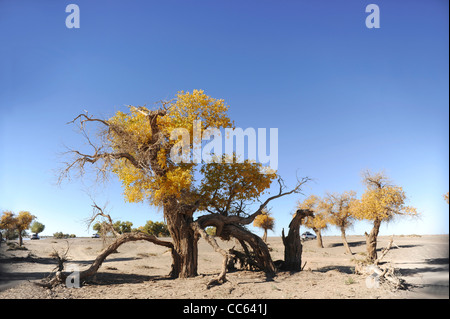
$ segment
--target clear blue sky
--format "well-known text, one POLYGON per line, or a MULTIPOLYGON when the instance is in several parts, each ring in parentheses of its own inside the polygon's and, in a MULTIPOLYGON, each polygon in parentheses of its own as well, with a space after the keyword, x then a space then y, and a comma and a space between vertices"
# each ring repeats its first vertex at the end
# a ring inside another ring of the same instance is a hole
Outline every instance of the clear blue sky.
MULTIPOLYGON (((239 127, 279 128, 279 172, 289 186, 295 185, 295 174, 315 178, 304 190, 305 195, 354 189, 360 196, 363 190, 360 179, 361 169, 385 170, 395 183, 404 187, 412 205, 422 213, 421 221, 401 220, 381 227, 381 234, 440 234, 449 232, 449 208, 441 196, 449 190, 449 84, 448 1, 366 1, 356 0, 310 1, 181 1, 34 1, 0 0, 0 210, 30 210, 46 227, 43 235, 61 231, 81 236, 90 234, 82 221, 91 214, 91 194, 100 205, 108 201, 112 218, 132 221, 135 226, 143 225, 146 220, 163 220, 162 213, 146 204, 129 204, 124 202, 120 183, 114 178, 106 185, 94 189, 89 181, 74 180, 59 187, 55 185, 63 145, 82 148, 83 140, 67 122, 85 109, 94 115, 106 117, 128 105, 149 105, 158 100, 172 98, 178 90, 204 89, 208 95, 224 99, 230 107, 229 115, 239 127), (80 7, 80 29, 67 29, 65 6, 74 2, 80 7), (365 6, 375 2, 380 8, 380 29, 367 29, 365 6)), ((275 236, 288 226, 296 201, 305 197, 296 195, 273 202, 271 206, 276 222, 275 236)), ((369 223, 359 222, 350 233, 361 234, 370 229, 369 223)), ((335 229, 326 234, 338 234, 335 229)))

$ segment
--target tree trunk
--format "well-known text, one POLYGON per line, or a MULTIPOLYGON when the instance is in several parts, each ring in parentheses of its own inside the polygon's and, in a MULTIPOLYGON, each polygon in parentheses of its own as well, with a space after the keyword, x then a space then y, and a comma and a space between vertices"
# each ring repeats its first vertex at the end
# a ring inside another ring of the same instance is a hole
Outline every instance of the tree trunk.
POLYGON ((167 222, 168 228, 172 238, 175 250, 178 256, 173 271, 171 275, 175 278, 186 278, 198 276, 197 270, 198 264, 198 236, 192 228, 191 224, 193 220, 189 215, 182 214, 176 211, 165 208, 164 216, 167 222))
POLYGON ((346 239, 345 228, 342 227, 341 230, 341 236, 343 243, 344 246, 346 250, 346 254, 347 253, 351 255, 353 254, 348 243, 346 239))
POLYGON ((264 233, 262 239, 266 244, 267 242, 267 229, 264 229, 264 233))
POLYGON ((313 229, 314 231, 317 235, 317 244, 319 248, 324 248, 323 243, 322 235, 321 234, 321 230, 319 229, 315 229, 315 228, 313 229))
POLYGON ((312 212, 305 210, 297 210, 297 211, 289 225, 289 231, 287 236, 285 238, 284 229, 282 231, 282 237, 283 243, 285 247, 284 258, 284 262, 281 268, 284 270, 293 271, 302 271, 302 261, 301 257, 302 253, 302 246, 300 236, 300 231, 299 229, 303 218, 309 215, 312 215, 312 212))
POLYGON ((21 247, 23 244, 22 232, 20 229, 18 233, 19 233, 19 246, 21 247))
POLYGON ((366 237, 366 242, 368 257, 369 260, 373 262, 377 259, 377 238, 379 231, 380 226, 381 224, 381 220, 375 218, 374 222, 373 227, 370 233, 370 234, 365 233, 366 237))
MULTIPOLYGON (((275 275, 275 267, 271 258, 270 253, 268 247, 264 241, 258 236, 245 229, 244 227, 233 224, 228 224, 223 227, 220 237, 225 240, 229 240, 230 236, 235 238, 241 243, 245 242, 249 244, 254 254, 255 266, 266 273, 268 277, 275 275)), ((245 247, 245 243, 243 246, 245 247)))

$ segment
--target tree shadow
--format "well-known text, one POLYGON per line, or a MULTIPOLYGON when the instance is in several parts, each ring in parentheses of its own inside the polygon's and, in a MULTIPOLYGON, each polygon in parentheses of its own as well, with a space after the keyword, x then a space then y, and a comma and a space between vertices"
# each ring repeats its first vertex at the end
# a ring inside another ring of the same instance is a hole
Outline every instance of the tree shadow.
POLYGON ((158 281, 169 280, 173 279, 169 276, 157 276, 133 274, 115 273, 102 272, 98 272, 98 273, 91 277, 86 279, 83 284, 96 285, 109 285, 132 284, 137 284, 150 281, 158 281))
POLYGON ((449 257, 445 257, 443 258, 437 258, 425 259, 425 263, 433 265, 449 265, 449 257))
POLYGON ((57 264, 56 260, 50 257, 46 258, 41 257, 37 257, 31 254, 27 255, 29 256, 23 257, 16 257, 18 256, 10 257, 4 257, 0 259, 0 264, 8 264, 15 263, 13 264, 24 263, 28 263, 51 264, 57 264))
MULTIPOLYGON (((357 241, 355 242, 348 242, 349 246, 352 247, 357 247, 363 245, 367 244, 366 243, 365 241, 357 241)), ((342 247, 343 245, 343 243, 331 243, 326 246, 330 248, 338 247, 342 247)))
POLYGON ((437 258, 427 259, 423 262, 422 263, 430 266, 419 267, 411 268, 403 268, 399 269, 399 273, 400 272, 402 276, 411 276, 422 273, 437 272, 448 272, 449 270, 449 259, 448 257, 446 258, 437 258))
POLYGON ((348 274, 353 274, 355 273, 354 268, 354 266, 327 266, 316 269, 315 271, 322 273, 325 273, 332 270, 336 270, 341 273, 348 274))
POLYGON ((0 284, 32 280, 40 280, 50 275, 50 272, 10 272, 6 271, 8 272, 2 272, 0 275, 0 284))
POLYGON ((407 248, 411 248, 420 247, 424 245, 418 244, 404 244, 402 245, 392 245, 394 246, 390 248, 393 249, 407 248))

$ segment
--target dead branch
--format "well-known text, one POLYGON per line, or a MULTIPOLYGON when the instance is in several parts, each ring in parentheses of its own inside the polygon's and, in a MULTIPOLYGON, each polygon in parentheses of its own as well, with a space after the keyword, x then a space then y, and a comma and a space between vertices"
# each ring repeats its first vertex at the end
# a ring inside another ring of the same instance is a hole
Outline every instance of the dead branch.
MULTIPOLYGON (((121 235, 112 242, 108 247, 104 248, 89 267, 89 268, 81 272, 80 273, 80 282, 84 281, 96 274, 105 259, 112 253, 118 249, 118 247, 127 242, 143 240, 151 242, 155 244, 167 247, 171 249, 173 259, 172 270, 169 276, 172 276, 174 269, 179 261, 179 257, 174 248, 173 244, 170 242, 163 241, 154 236, 139 232, 133 232, 127 233, 121 235)), ((60 284, 64 284, 69 274, 65 273, 62 271, 57 271, 53 277, 46 278, 39 284, 46 287, 50 288, 60 284)))
POLYGON ((392 235, 389 243, 382 251, 379 257, 374 261, 374 265, 378 265, 384 257, 389 251, 391 248, 393 244, 393 237, 392 235))
POLYGON ((207 285, 208 289, 213 286, 222 284, 227 281, 226 276, 229 258, 231 257, 229 252, 226 251, 219 246, 214 238, 206 233, 206 231, 200 227, 198 223, 194 222, 192 226, 195 232, 196 232, 212 246, 216 252, 220 253, 223 257, 222 269, 220 273, 217 278, 211 280, 207 285))
POLYGON ((387 284, 390 288, 395 289, 405 289, 406 287, 403 279, 399 278, 395 273, 395 268, 391 265, 387 265, 382 267, 378 266, 384 256, 388 253, 391 248, 393 244, 393 235, 388 245, 382 250, 380 257, 375 260, 373 264, 368 265, 364 262, 357 262, 355 269, 355 273, 358 274, 368 276, 368 278, 373 280, 377 280, 379 284, 387 284))

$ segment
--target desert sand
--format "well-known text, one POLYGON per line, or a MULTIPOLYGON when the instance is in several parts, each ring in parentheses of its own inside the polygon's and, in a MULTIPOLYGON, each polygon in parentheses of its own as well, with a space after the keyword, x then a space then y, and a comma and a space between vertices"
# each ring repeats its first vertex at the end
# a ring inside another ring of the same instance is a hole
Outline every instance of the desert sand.
MULTIPOLYGON (((132 242, 122 245, 115 254, 111 254, 105 261, 96 276, 78 288, 69 288, 62 286, 50 289, 33 284, 51 273, 55 266, 55 262, 50 256, 53 250, 62 251, 70 245, 69 254, 70 259, 66 264, 66 269, 83 270, 92 262, 104 245, 102 239, 80 238, 61 240, 50 238, 33 241, 28 240, 23 243, 28 250, 7 250, 7 245, 3 244, 0 249, 0 299, 17 298, 134 298, 169 299, 188 298, 211 299, 219 298, 250 299, 258 298, 283 299, 325 299, 329 298, 336 299, 449 298, 449 235, 433 235, 419 236, 394 236, 394 246, 383 259, 384 263, 389 263, 397 269, 397 275, 404 280, 409 289, 403 290, 393 290, 386 286, 368 287, 366 283, 366 277, 354 273, 355 259, 364 259, 365 251, 365 236, 349 236, 348 239, 354 255, 347 255, 339 237, 324 236, 324 248, 319 248, 315 240, 305 242, 303 248, 303 260, 306 264, 303 271, 297 273, 279 272, 275 278, 268 280, 262 272, 243 270, 227 273, 227 283, 207 289, 207 283, 220 272, 222 257, 217 253, 203 240, 199 240, 198 277, 186 279, 169 279, 167 276, 170 270, 171 258, 170 252, 166 248, 146 242, 132 242)), ((280 237, 269 237, 268 241, 273 260, 283 259, 284 247, 280 237)), ((388 244, 390 237, 379 237, 379 251, 388 244)), ((224 248, 232 248, 235 242, 218 242, 224 248)))

